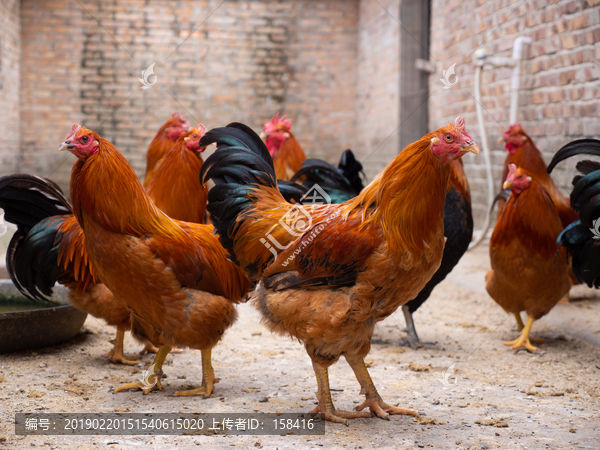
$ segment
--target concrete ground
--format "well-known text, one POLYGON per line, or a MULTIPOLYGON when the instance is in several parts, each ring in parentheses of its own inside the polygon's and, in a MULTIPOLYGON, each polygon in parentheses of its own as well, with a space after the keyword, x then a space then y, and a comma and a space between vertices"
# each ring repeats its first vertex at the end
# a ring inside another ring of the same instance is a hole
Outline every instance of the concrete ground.
MULTIPOLYGON (((327 424, 325 436, 81 436, 14 436, 14 413, 19 412, 306 412, 314 407, 316 384, 310 361, 299 343, 269 333, 260 323, 258 312, 248 303, 239 308, 240 318, 213 352, 213 366, 221 380, 210 399, 172 397, 173 392, 199 385, 201 377, 200 352, 193 350, 167 357, 163 390, 146 396, 134 391, 112 394, 111 390, 119 384, 140 379, 142 371, 151 365, 152 356, 143 356, 140 368, 110 364, 101 356, 108 350, 115 331, 90 316, 82 333, 69 343, 41 350, 0 356, 0 448, 118 449, 129 448, 190 448, 339 449, 402 448, 519 449, 598 448, 600 425, 600 302, 593 291, 580 287, 572 290, 572 303, 559 306, 533 326, 533 336, 545 340, 538 353, 515 352, 502 344, 518 336, 513 318, 502 311, 485 292, 483 278, 490 265, 485 245, 467 254, 448 279, 436 289, 428 302, 414 315, 417 329, 423 341, 436 341, 445 349, 413 351, 399 346, 404 321, 400 310, 377 327, 368 361, 375 384, 386 401, 419 411, 427 421, 416 423, 411 416, 393 416, 389 422, 376 418, 351 420, 349 426, 327 424), (442 384, 445 372, 448 386, 442 384)), ((361 401, 358 385, 347 363, 341 360, 329 372, 337 407, 350 410, 361 401)), ((141 349, 128 335, 125 350, 130 354, 141 349)))

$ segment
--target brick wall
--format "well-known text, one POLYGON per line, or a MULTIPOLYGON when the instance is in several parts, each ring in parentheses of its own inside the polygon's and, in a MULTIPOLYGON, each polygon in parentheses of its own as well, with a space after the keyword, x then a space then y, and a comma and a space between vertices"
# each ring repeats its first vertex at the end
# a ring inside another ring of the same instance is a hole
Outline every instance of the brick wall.
POLYGON ((180 110, 190 122, 200 121, 209 128, 240 120, 258 129, 276 111, 287 113, 294 119, 294 130, 308 154, 336 161, 342 150, 354 145, 358 1, 335 0, 282 2, 240 0, 226 2, 200 25, 221 2, 188 0, 174 2, 137 0, 90 1, 85 3, 86 13, 76 2, 69 0, 23 0, 23 121, 34 123, 39 134, 24 136, 22 171, 51 176, 65 187, 68 183, 72 159, 55 169, 66 156, 55 151, 74 121, 98 131, 124 153, 139 174, 143 173, 145 151, 157 128, 175 110, 180 110), (154 62, 157 85, 144 90, 138 80, 142 71, 154 62), (38 141, 40 133, 44 136, 43 143, 38 141))
POLYGON ((20 130, 20 79, 21 43, 20 0, 3 0, 0 4, 0 128, 0 176, 17 171, 21 137, 20 130))
POLYGON ((400 69, 399 65, 400 53, 400 27, 394 18, 400 18, 400 0, 380 0, 381 6, 375 0, 360 0, 358 39, 357 93, 356 106, 357 121, 356 152, 359 160, 364 161, 365 172, 370 180, 384 168, 391 159, 398 154, 399 144, 400 104, 400 69))
POLYGON ((92 25, 93 19, 86 17, 84 12, 75 1, 51 0, 42 2, 37 0, 22 0, 22 88, 21 92, 22 156, 20 171, 39 175, 60 181, 64 189, 68 187, 68 180, 74 157, 58 153, 57 149, 68 133, 70 125, 81 122, 83 118, 80 95, 81 85, 82 28, 92 25))
MULTIPOLYGON (((556 150, 569 141, 584 137, 600 137, 600 67, 600 0, 486 0, 456 0, 452 1, 432 0, 431 56, 439 71, 430 77, 430 88, 434 90, 429 103, 431 129, 441 126, 461 113, 466 117, 468 128, 475 139, 479 138, 474 99, 468 94, 473 94, 473 51, 481 44, 494 56, 511 56, 513 40, 518 36, 531 36, 533 44, 526 46, 522 66, 520 107, 518 118, 548 162, 556 150), (455 62, 458 82, 453 89, 445 90, 439 80, 442 69, 446 69, 455 62)), ((496 142, 502 130, 508 126, 511 69, 499 68, 494 70, 485 69, 482 84, 482 98, 489 142, 493 152, 495 183, 498 187, 505 152, 502 145, 496 142)), ((478 220, 485 214, 486 193, 485 174, 482 158, 469 155, 464 158, 473 194, 475 212, 478 220)), ((559 170, 554 177, 560 185, 568 186, 574 162, 560 164, 568 170, 559 170)))

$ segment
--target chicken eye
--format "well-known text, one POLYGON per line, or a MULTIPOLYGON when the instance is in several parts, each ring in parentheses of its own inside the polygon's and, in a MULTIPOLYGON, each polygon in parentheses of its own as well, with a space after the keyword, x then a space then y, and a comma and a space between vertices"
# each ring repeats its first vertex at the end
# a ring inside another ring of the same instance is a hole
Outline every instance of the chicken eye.
POLYGON ((453 140, 453 136, 449 134, 446 134, 444 137, 445 141, 449 143, 451 143, 453 140))
POLYGON ((197 135, 193 135, 193 139, 197 139, 199 137, 197 135))
POLYGON ((84 144, 88 142, 89 141, 89 137, 87 136, 83 136, 81 139, 82 143, 84 143, 84 144))

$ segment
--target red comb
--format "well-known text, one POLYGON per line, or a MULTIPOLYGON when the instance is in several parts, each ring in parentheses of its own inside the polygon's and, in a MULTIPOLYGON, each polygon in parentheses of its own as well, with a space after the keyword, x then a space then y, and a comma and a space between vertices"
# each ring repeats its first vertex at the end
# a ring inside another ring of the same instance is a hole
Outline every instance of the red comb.
POLYGON ((75 137, 76 133, 82 128, 81 125, 75 124, 73 124, 67 137, 65 140, 69 140, 75 137))
POLYGON ((279 118, 279 112, 277 112, 269 122, 264 125, 263 130, 266 134, 271 134, 279 130, 287 132, 291 131, 292 123, 292 119, 287 119, 287 114, 279 118))

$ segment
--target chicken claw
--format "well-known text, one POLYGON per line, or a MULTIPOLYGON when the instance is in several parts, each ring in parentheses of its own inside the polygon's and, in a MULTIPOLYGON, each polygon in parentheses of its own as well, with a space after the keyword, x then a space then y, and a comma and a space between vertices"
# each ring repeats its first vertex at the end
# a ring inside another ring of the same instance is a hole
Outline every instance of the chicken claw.
POLYGON ((420 415, 415 411, 394 407, 386 403, 381 399, 377 400, 372 398, 367 398, 363 403, 355 408, 356 411, 362 411, 364 408, 369 407, 372 413, 383 419, 389 420, 389 414, 396 415, 411 415, 419 419, 420 415))
MULTIPOLYGON (((140 355, 143 355, 147 353, 154 353, 154 354, 158 353, 158 348, 148 341, 147 341, 144 348, 140 351, 140 355)), ((179 349, 172 349, 170 353, 182 353, 183 351, 179 349)))
POLYGON ((309 415, 315 415, 321 412, 321 418, 335 423, 340 423, 348 426, 348 421, 345 419, 362 418, 367 418, 371 417, 371 414, 367 412, 352 412, 340 410, 337 410, 334 405, 331 396, 327 368, 320 365, 313 361, 313 366, 317 379, 318 391, 317 396, 319 405, 309 412, 309 415))
POLYGON ((361 386, 361 393, 365 394, 366 398, 363 403, 354 409, 360 411, 369 406, 370 411, 382 419, 389 420, 389 414, 407 415, 411 415, 419 419, 420 415, 415 411, 394 407, 385 403, 378 392, 375 387, 362 357, 356 356, 344 355, 354 372, 361 386))
POLYGON ((202 366, 203 378, 201 386, 195 389, 184 391, 179 391, 174 394, 174 396, 192 396, 203 395, 205 399, 210 397, 214 388, 214 384, 219 382, 219 379, 214 376, 214 371, 211 362, 211 348, 206 350, 202 350, 202 366))
POLYGON ((123 349, 124 335, 125 331, 123 327, 117 327, 117 333, 114 341, 113 342, 113 348, 103 356, 112 362, 127 365, 136 365, 138 362, 136 357, 128 357, 124 356, 123 349))
POLYGON ((133 389, 141 389, 145 396, 155 389, 162 390, 161 379, 163 375, 162 366, 166 357, 169 353, 171 349, 169 346, 161 346, 155 358, 152 366, 150 366, 149 370, 144 373, 144 379, 136 382, 124 384, 114 389, 113 394, 124 390, 133 389))
POLYGON ((526 325, 522 329, 521 334, 516 340, 510 341, 505 343, 505 345, 514 347, 513 349, 517 350, 523 347, 530 352, 537 352, 538 348, 532 345, 529 336, 534 320, 529 317, 526 325))

